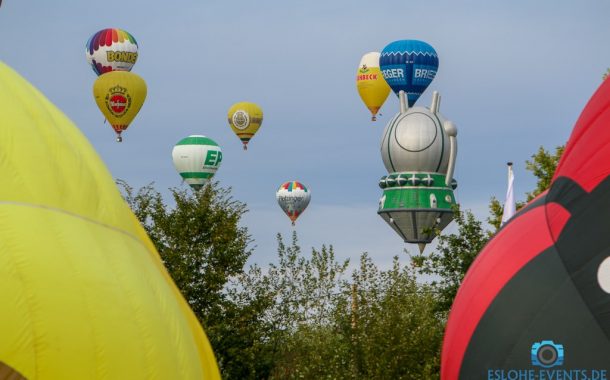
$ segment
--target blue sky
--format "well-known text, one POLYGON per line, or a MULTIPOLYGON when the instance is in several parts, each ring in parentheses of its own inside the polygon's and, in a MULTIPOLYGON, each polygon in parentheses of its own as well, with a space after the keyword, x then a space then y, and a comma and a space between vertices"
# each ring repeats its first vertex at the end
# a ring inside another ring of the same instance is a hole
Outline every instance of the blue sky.
POLYGON ((379 196, 378 179, 386 173, 378 148, 385 124, 398 109, 397 99, 391 94, 381 111, 383 116, 373 124, 355 89, 355 74, 361 55, 370 51, 381 51, 386 44, 398 39, 421 39, 434 46, 440 57, 439 73, 417 104, 428 106, 433 89, 442 93, 441 113, 458 126, 457 200, 483 219, 491 195, 503 199, 506 186, 506 161, 514 161, 518 200, 535 185, 535 178, 525 170, 525 161, 541 146, 550 149, 565 142, 582 108, 601 81, 601 76, 610 64, 610 4, 606 1, 401 1, 371 2, 342 0, 329 2, 281 1, 238 2, 181 0, 160 2, 141 0, 108 0, 100 2, 78 0, 46 1, 4 0, 0 12, 0 58, 23 75, 65 112, 90 140, 114 176, 137 188, 153 181, 161 192, 182 184, 171 163, 171 149, 176 142, 189 134, 204 134, 216 140, 223 149, 224 161, 215 178, 250 209, 243 222, 250 230, 256 246, 251 262, 264 264, 274 259, 278 231, 288 237, 293 227, 275 202, 275 191, 283 181, 299 179, 313 190, 310 206, 296 224, 302 248, 333 244, 338 257, 354 259, 365 250, 380 263, 388 262, 407 247, 376 213, 379 196), (84 45, 91 34, 105 27, 123 28, 135 36, 140 46, 138 63, 132 69, 148 83, 148 99, 119 145, 114 140, 114 134, 95 105, 91 89, 96 76, 85 61, 84 45), (265 113, 263 125, 245 153, 226 122, 226 112, 233 103, 244 100, 260 103, 265 113))

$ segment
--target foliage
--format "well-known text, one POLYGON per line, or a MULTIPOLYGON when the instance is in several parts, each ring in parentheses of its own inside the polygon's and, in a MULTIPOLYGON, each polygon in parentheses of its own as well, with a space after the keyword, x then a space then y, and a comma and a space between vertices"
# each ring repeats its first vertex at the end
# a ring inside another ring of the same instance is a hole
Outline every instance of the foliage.
MULTIPOLYGON (((278 244, 277 263, 272 263, 264 270, 255 264, 242 274, 236 277, 228 291, 230 300, 237 305, 247 305, 256 294, 258 299, 264 299, 267 307, 258 315, 261 334, 258 341, 264 342, 261 359, 274 365, 274 376, 278 376, 277 362, 288 360, 292 354, 286 354, 291 342, 295 342, 293 337, 306 331, 314 331, 331 325, 339 298, 337 293, 349 263, 348 259, 342 262, 336 260, 333 248, 324 246, 319 250, 313 249, 309 258, 304 257, 298 244, 296 233, 293 233, 291 245, 287 246, 279 233, 277 238, 278 244)), ((252 376, 228 377, 226 378, 268 378, 271 367, 251 373, 252 376)), ((305 341, 297 344, 304 347, 305 341)))
POLYGON ((174 281, 204 327, 220 363, 232 371, 240 372, 242 368, 232 369, 235 362, 235 350, 241 350, 239 360, 253 359, 250 340, 252 334, 256 335, 259 331, 251 331, 260 311, 266 309, 263 299, 254 298, 247 306, 237 307, 226 300, 225 288, 231 277, 240 274, 251 252, 248 246, 251 240, 246 228, 238 225, 246 209, 245 205, 231 198, 229 190, 219 188, 216 184, 211 184, 196 193, 189 190, 170 189, 175 204, 172 208, 164 202, 162 196, 149 184, 136 192, 123 181, 118 181, 125 199, 140 221, 157 249, 163 262, 174 281))
POLYGON ((291 246, 286 247, 281 236, 277 235, 278 247, 278 264, 270 264, 267 272, 270 286, 274 299, 275 310, 271 310, 268 316, 269 320, 273 322, 275 329, 285 331, 293 332, 300 326, 306 324, 327 324, 336 299, 335 295, 342 278, 348 268, 349 260, 341 262, 336 261, 333 246, 327 248, 323 245, 321 250, 312 249, 311 258, 308 259, 301 255, 301 250, 298 244, 296 232, 293 232, 291 246))
POLYGON ((419 285, 413 270, 401 266, 395 257, 391 270, 380 270, 367 255, 362 254, 359 268, 352 273, 352 281, 342 281, 326 320, 310 320, 301 324, 290 334, 286 335, 271 378, 276 379, 428 379, 438 378, 439 368, 438 356, 443 329, 443 321, 435 312, 435 296, 430 287, 419 285))
MULTIPOLYGON (((278 235, 277 263, 271 263, 264 269, 257 265, 250 266, 248 270, 235 278, 228 290, 228 298, 237 309, 246 308, 263 299, 255 321, 249 325, 256 327, 250 335, 257 342, 246 349, 247 356, 240 347, 242 357, 249 356, 252 362, 266 363, 265 367, 253 368, 240 372, 222 371, 225 378, 316 379, 387 379, 438 379, 440 345, 443 329, 443 318, 436 313, 436 295, 430 286, 418 284, 413 269, 400 266, 397 257, 389 270, 380 270, 366 253, 362 255, 359 268, 355 269, 350 280, 345 278, 350 261, 336 260, 332 246, 312 250, 310 255, 303 255, 298 244, 297 235, 293 234, 290 246, 284 243, 282 236, 278 235)), ((238 326, 249 320, 232 320, 233 328, 239 330, 238 326)))
MULTIPOLYGON (((516 202, 516 209, 518 210, 523 207, 526 203, 530 201, 543 192, 549 187, 555 171, 561 157, 565 149, 565 146, 559 146, 555 148, 555 152, 551 153, 540 146, 536 154, 532 155, 530 160, 526 160, 526 170, 530 171, 537 179, 536 187, 531 193, 526 193, 527 202, 516 202)), ((490 214, 486 221, 497 231, 500 228, 503 212, 504 205, 496 198, 492 197, 490 201, 489 208, 490 214)))
POLYGON ((436 311, 436 294, 431 286, 417 284, 415 271, 407 266, 402 267, 395 256, 391 269, 379 270, 370 258, 365 254, 361 256, 360 267, 353 275, 353 283, 357 289, 356 323, 354 330, 354 355, 358 378, 381 379, 437 379, 440 368, 439 355, 443 332, 444 320, 436 311))
MULTIPOLYGON (((493 227, 493 231, 496 232, 500 228, 502 220, 504 208, 504 204, 499 201, 496 197, 492 197, 488 207, 489 211, 489 215, 487 219, 488 224, 493 227)), ((526 202, 516 201, 515 204, 517 212, 521 208, 526 205, 526 202)))
POLYGON ((240 218, 246 211, 245 205, 230 198, 229 191, 220 189, 213 185, 207 186, 197 193, 186 190, 170 189, 176 206, 171 208, 163 202, 162 196, 149 185, 144 187, 134 194, 133 190, 123 183, 125 198, 140 220, 157 249, 165 265, 191 307, 202 320, 208 319, 210 314, 223 298, 223 290, 230 277, 241 272, 251 252, 247 247, 250 240, 246 228, 238 226, 240 218))
POLYGON ((500 228, 502 221, 504 206, 504 204, 499 201, 495 196, 492 196, 488 207, 489 211, 489 215, 487 219, 488 224, 493 227, 496 232, 500 228))
POLYGON ((565 146, 557 146, 554 153, 551 153, 540 146, 536 154, 532 155, 532 160, 526 160, 526 169, 532 172, 537 179, 536 188, 531 192, 527 194, 527 200, 528 202, 536 197, 550 187, 550 184, 560 159, 565 149, 565 146))
MULTIPOLYGON (((499 226, 504 206, 495 197, 490 200, 489 231, 470 211, 454 210, 457 233, 438 235, 437 248, 429 254, 413 256, 410 266, 402 266, 395 257, 389 269, 379 268, 366 253, 361 255, 358 267, 350 271, 349 260, 337 260, 332 246, 311 249, 311 254, 303 254, 295 232, 288 245, 278 233, 277 261, 262 267, 255 264, 243 270, 251 251, 247 248, 251 241, 246 228, 238 226, 246 209, 245 205, 232 199, 230 191, 213 184, 196 193, 171 189, 174 207, 169 207, 150 184, 136 192, 125 183, 120 181, 125 198, 155 244, 169 272, 204 326, 217 357, 224 379, 437 379, 439 375, 443 327, 450 307, 468 268, 499 226), (430 280, 423 284, 417 281, 430 280)), ((564 147, 557 147, 552 154, 541 147, 525 164, 538 180, 536 187, 526 198, 530 200, 548 188, 564 147)))
MULTIPOLYGON (((486 230, 481 221, 477 220, 470 211, 462 212, 458 207, 454 211, 454 220, 458 227, 458 233, 445 235, 438 234, 438 248, 428 256, 424 255, 417 255, 413 257, 413 262, 420 275, 432 276, 431 284, 439 291, 439 311, 448 311, 460 285, 462 280, 471 264, 487 242, 500 227, 504 205, 493 196, 489 205, 490 214, 486 221, 493 227, 493 231, 486 230)), ((549 187, 560 158, 564 150, 564 146, 555 147, 555 153, 550 153, 542 147, 526 163, 526 169, 531 172, 537 179, 536 187, 531 193, 527 193, 527 200, 530 201, 549 187)), ((517 210, 524 206, 526 202, 516 202, 517 210)))
POLYGON ((458 206, 454 210, 454 220, 458 227, 458 233, 438 235, 438 248, 428 255, 420 254, 412 257, 413 264, 420 275, 431 276, 431 286, 438 291, 438 300, 437 311, 444 313, 448 312, 454 299, 460 284, 468 269, 478 254, 489 240, 492 234, 484 228, 481 221, 477 220, 470 211, 461 211, 458 206))

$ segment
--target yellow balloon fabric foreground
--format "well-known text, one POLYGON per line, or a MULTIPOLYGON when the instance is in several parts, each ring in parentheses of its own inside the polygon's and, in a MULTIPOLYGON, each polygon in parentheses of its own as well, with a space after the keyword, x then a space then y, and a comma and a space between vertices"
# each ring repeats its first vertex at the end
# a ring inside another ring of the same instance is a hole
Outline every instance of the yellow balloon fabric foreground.
POLYGON ((140 110, 145 100, 147 93, 147 87, 145 81, 140 77, 133 73, 125 71, 113 71, 100 75, 96 80, 93 87, 93 92, 95 100, 99 108, 117 134, 117 141, 122 141, 121 132, 127 129, 140 110))
POLYGON ((379 65, 379 61, 380 53, 376 52, 372 52, 364 55, 361 59, 356 78, 356 83, 358 92, 362 100, 371 113, 372 121, 376 121, 376 115, 386 100, 389 94, 391 89, 385 80, 381 72, 379 65))
POLYGON ((0 62, 0 175, 3 179, 0 189, 0 339, 0 374, 13 371, 28 379, 220 379, 212 348, 197 320, 166 271, 154 247, 138 221, 122 198, 110 174, 90 144, 74 124, 37 90, 6 65, 0 62))
POLYGON ((257 104, 249 102, 240 102, 233 105, 228 112, 228 121, 232 130, 242 142, 244 151, 247 149, 247 145, 251 139, 261 126, 263 118, 263 111, 257 104))

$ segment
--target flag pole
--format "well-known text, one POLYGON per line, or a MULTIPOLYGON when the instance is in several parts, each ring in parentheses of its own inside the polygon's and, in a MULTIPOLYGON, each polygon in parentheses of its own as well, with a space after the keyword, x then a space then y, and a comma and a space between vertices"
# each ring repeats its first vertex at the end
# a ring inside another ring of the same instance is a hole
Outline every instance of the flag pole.
POLYGON ((508 172, 507 174, 508 178, 508 183, 506 197, 504 205, 502 218, 500 226, 503 226, 516 212, 516 207, 514 197, 514 192, 513 185, 514 181, 513 164, 512 162, 507 162, 507 166, 508 172))

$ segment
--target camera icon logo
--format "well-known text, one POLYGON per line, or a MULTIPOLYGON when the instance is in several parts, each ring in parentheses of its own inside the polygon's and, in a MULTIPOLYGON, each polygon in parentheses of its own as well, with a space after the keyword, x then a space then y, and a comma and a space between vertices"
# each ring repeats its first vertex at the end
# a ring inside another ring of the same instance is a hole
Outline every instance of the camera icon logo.
POLYGON ((564 361, 564 349, 562 344, 557 344, 550 340, 545 340, 533 343, 531 349, 531 359, 532 365, 547 368, 562 365, 564 361))

